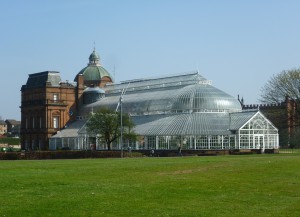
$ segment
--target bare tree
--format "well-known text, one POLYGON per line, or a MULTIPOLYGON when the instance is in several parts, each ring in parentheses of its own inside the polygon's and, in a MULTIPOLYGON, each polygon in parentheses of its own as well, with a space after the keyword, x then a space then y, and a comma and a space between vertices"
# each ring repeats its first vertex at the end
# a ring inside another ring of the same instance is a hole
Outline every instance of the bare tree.
POLYGON ((285 102, 287 103, 287 107, 284 109, 275 109, 266 111, 265 113, 279 129, 281 139, 286 138, 284 143, 291 146, 293 141, 299 140, 300 136, 299 132, 300 120, 300 69, 293 69, 291 70, 285 70, 277 74, 272 76, 271 78, 265 85, 261 90, 261 97, 260 101, 263 103, 274 104, 285 102))
POLYGON ((277 74, 272 76, 271 78, 265 85, 261 90, 261 99, 260 101, 264 103, 279 103, 284 101, 288 96, 288 98, 293 100, 297 103, 299 103, 300 99, 300 69, 294 69, 292 70, 285 70, 277 74))

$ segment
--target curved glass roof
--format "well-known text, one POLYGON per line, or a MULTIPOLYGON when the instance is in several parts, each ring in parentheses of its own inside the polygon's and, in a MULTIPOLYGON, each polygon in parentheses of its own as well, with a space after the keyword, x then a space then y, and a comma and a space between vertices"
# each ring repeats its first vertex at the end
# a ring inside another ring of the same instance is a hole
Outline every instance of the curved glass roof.
POLYGON ((208 111, 217 112, 221 112, 225 111, 228 112, 237 111, 241 109, 241 105, 236 99, 222 91, 210 85, 202 84, 197 84, 193 85, 189 85, 177 91, 175 98, 176 99, 173 105, 173 109, 182 110, 186 110, 196 112, 210 112, 208 111))
MULTIPOLYGON (((122 104, 123 112, 130 114, 132 119, 135 124, 134 130, 138 135, 149 136, 174 136, 181 135, 197 136, 224 135, 228 136, 234 134, 258 113, 260 111, 252 111, 242 112, 241 106, 238 100, 224 92, 212 86, 211 82, 204 78, 196 72, 179 75, 159 78, 132 80, 117 84, 109 84, 104 87, 105 97, 95 102, 82 106, 79 115, 87 117, 90 112, 96 111, 100 108, 106 107, 113 110, 120 109, 119 103, 122 98, 122 104)), ((61 135, 68 136, 68 130, 70 135, 73 135, 74 131, 72 127, 63 130, 67 134, 60 134, 57 138, 61 138, 61 135)), ((78 126, 77 134, 86 133, 85 128, 82 124, 78 126)), ((270 133, 277 134, 276 127, 268 132, 270 133)), ((252 123, 260 126, 261 120, 252 123)), ((94 88, 86 89, 85 93, 94 90, 94 88)), ((274 125, 269 124, 268 130, 274 125)), ((261 115, 261 119, 265 118, 261 115)), ((270 123, 266 120, 265 123, 270 123)))
POLYGON ((230 113, 194 113, 190 114, 180 114, 158 115, 136 116, 133 117, 133 120, 138 127, 135 128, 136 133, 140 135, 204 135, 227 135, 233 133, 229 130, 230 117, 230 113))
POLYGON ((132 115, 145 115, 158 114, 181 113, 206 112, 234 112, 241 111, 241 106, 238 100, 222 91, 212 86, 210 82, 201 76, 196 72, 177 76, 151 79, 145 79, 129 81, 119 84, 109 85, 105 87, 106 97, 97 102, 89 105, 83 108, 83 113, 88 113, 91 109, 95 110, 101 107, 106 107, 114 110, 116 109, 122 92, 125 91, 122 102, 123 111, 132 115))
POLYGON ((89 87, 87 88, 82 92, 87 93, 94 93, 105 94, 105 91, 102 89, 98 87, 89 87))

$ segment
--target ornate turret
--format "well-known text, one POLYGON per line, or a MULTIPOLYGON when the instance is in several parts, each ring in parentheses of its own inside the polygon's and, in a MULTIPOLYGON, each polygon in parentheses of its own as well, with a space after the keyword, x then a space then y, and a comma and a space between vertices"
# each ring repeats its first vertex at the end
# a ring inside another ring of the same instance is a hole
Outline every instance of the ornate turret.
POLYGON ((100 64, 100 58, 95 49, 95 47, 92 53, 91 53, 89 57, 89 61, 88 65, 84 68, 76 75, 75 80, 76 81, 77 81, 78 75, 83 75, 84 81, 84 85, 90 87, 101 87, 105 86, 106 83, 112 83, 113 79, 109 72, 100 64))
POLYGON ((89 61, 88 66, 101 66, 100 62, 100 58, 98 54, 96 52, 94 47, 94 49, 92 53, 89 57, 89 61))

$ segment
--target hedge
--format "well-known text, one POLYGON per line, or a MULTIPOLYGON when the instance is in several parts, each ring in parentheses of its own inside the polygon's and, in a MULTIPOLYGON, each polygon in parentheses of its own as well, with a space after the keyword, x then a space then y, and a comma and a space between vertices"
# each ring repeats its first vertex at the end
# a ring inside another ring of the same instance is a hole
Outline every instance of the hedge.
POLYGON ((0 144, 17 145, 21 144, 20 143, 20 138, 16 138, 6 137, 4 138, 0 138, 0 144))
MULTIPOLYGON (((17 152, 0 152, 0 160, 32 160, 53 159, 72 159, 93 158, 120 158, 121 156, 121 152, 119 151, 80 151, 63 150, 59 151, 39 151, 17 152)), ((137 152, 133 152, 129 153, 124 151, 123 153, 123 157, 141 157, 142 155, 141 153, 137 152)))

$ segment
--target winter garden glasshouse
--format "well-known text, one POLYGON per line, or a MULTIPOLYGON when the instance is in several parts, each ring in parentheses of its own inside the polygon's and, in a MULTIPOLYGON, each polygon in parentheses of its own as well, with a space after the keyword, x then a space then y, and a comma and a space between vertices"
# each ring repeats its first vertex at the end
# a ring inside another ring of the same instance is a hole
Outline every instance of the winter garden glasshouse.
POLYGON ((94 87, 87 87, 84 92, 84 105, 80 110, 80 115, 77 120, 51 138, 49 149, 54 150, 65 147, 76 150, 84 150, 91 149, 92 145, 98 150, 107 149, 105 142, 97 139, 95 135, 90 135, 87 130, 86 124, 89 113, 105 107, 115 111, 122 96, 122 112, 129 114, 135 125, 134 131, 139 135, 137 141, 115 141, 112 145, 112 149, 121 149, 121 144, 125 147, 130 147, 137 150, 144 150, 151 149, 162 150, 177 149, 180 145, 182 149, 193 150, 248 149, 277 149, 279 145, 278 129, 258 110, 252 110, 242 111, 241 105, 238 100, 213 86, 211 81, 207 80, 196 72, 182 74, 163 77, 125 81, 118 84, 107 84, 104 88, 94 87))

